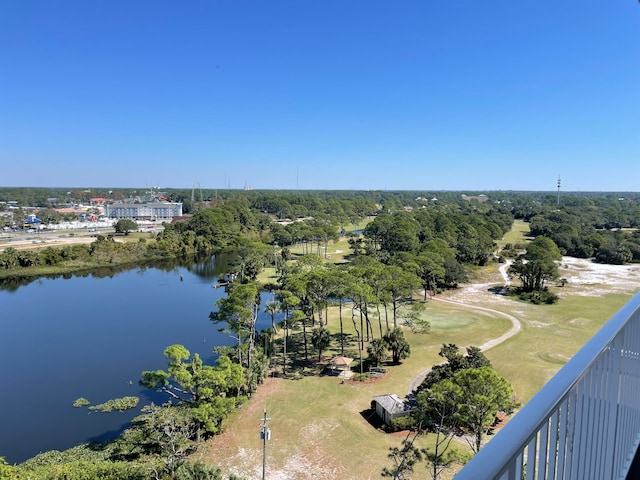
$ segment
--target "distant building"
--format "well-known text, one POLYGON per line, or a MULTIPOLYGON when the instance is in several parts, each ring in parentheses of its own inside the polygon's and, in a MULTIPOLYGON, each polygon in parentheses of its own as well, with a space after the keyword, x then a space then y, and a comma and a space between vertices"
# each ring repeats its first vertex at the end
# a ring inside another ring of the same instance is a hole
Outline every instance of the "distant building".
POLYGON ((132 203, 116 203, 109 205, 105 205, 105 216, 109 218, 118 219, 146 220, 167 221, 171 221, 174 217, 178 217, 182 216, 182 203, 157 202, 159 203, 146 203, 142 204, 132 203))
POLYGON ((475 196, 468 196, 464 194, 461 195, 462 199, 468 201, 473 201, 473 200, 477 201, 481 203, 486 203, 484 202, 488 201, 488 196, 483 194, 482 194, 475 196))

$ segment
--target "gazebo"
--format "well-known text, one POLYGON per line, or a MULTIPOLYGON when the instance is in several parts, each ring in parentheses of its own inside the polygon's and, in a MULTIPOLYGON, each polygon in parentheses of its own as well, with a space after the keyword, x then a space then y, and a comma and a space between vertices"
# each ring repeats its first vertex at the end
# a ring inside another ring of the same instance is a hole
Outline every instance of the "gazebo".
POLYGON ((350 378, 353 374, 349 367, 353 359, 348 357, 338 356, 333 358, 330 362, 332 366, 332 369, 335 373, 337 370, 337 376, 344 378, 350 378))

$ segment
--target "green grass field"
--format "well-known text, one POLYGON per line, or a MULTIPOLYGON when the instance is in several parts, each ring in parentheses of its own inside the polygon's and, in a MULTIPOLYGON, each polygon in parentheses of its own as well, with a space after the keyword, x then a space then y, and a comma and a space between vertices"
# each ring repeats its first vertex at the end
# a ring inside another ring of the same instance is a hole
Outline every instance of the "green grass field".
MULTIPOLYGON (((251 474, 258 466, 260 447, 255 420, 265 406, 268 410, 274 440, 269 444, 270 452, 269 460, 276 469, 289 471, 287 478, 363 478, 379 478, 381 469, 388 464, 387 457, 389 447, 400 445, 403 434, 388 434, 374 428, 362 415, 369 407, 373 396, 389 393, 406 394, 408 385, 414 375, 443 360, 438 353, 443 342, 455 343, 461 346, 476 345, 501 334, 510 327, 510 321, 487 314, 480 314, 446 304, 430 302, 424 315, 433 320, 432 331, 425 334, 405 333, 412 347, 412 355, 400 365, 388 367, 388 373, 381 380, 371 383, 348 382, 343 385, 337 377, 319 375, 319 368, 310 368, 293 380, 274 379, 264 391, 260 390, 252 402, 236 414, 228 424, 228 433, 212 441, 209 446, 210 458, 228 467, 238 465, 241 452, 253 452, 249 457, 241 460, 249 464, 241 473, 252 478, 251 474), (306 466, 299 474, 292 473, 292 458, 306 466), (336 473, 335 477, 323 475, 320 460, 336 473), (221 448, 232 455, 221 458, 215 453, 221 448), (315 476, 308 476, 310 471, 316 471, 315 476)), ((331 308, 328 328, 334 334, 339 332, 338 309, 331 308)), ((354 331, 349 309, 345 309, 343 321, 344 332, 353 335, 354 331)), ((323 354, 324 365, 333 356, 339 354, 339 342, 334 338, 332 348, 323 354)), ((345 347, 356 359, 353 364, 357 368, 357 345, 352 342, 345 347)), ((374 322, 374 335, 379 338, 378 322, 374 322)), ((317 360, 317 351, 311 351, 313 361, 317 360)), ((303 355, 299 352, 293 356, 299 361, 303 355)), ((431 441, 426 437, 420 441, 421 445, 431 441)), ((298 335, 301 329, 294 329, 293 334, 298 335)))
MULTIPOLYGON (((389 393, 405 396, 411 378, 443 359, 437 355, 443 343, 454 343, 461 347, 479 345, 508 331, 512 322, 499 315, 476 311, 437 301, 429 301, 424 314, 431 324, 431 332, 424 334, 405 332, 413 353, 398 366, 389 366, 384 377, 371 383, 341 382, 336 377, 320 375, 321 366, 315 364, 317 352, 310 350, 311 365, 293 379, 270 378, 250 402, 230 418, 225 434, 208 442, 200 452, 207 460, 248 478, 261 478, 262 445, 258 433, 259 419, 267 407, 273 436, 268 445, 268 479, 379 479, 382 467, 392 465, 387 457, 390 447, 399 447, 405 434, 388 434, 374 428, 363 415, 374 396, 389 393)), ((511 314, 520 320, 523 329, 514 337, 486 352, 495 369, 511 382, 519 402, 527 402, 631 296, 622 293, 599 296, 578 295, 577 286, 563 288, 561 301, 554 305, 532 305, 501 297, 481 294, 477 304, 511 314)), ((496 265, 489 265, 472 272, 473 282, 500 284, 501 278, 496 265)), ((526 240, 528 225, 519 221, 500 243, 520 243, 526 240)), ((348 244, 344 242, 329 246, 330 262, 348 253, 348 244)), ((355 335, 349 307, 343 309, 343 326, 345 333, 355 335)), ((338 308, 329 311, 329 329, 334 335, 339 331, 338 308)), ((323 365, 341 350, 335 338, 331 347, 323 356, 323 365)), ((354 341, 346 346, 346 353, 357 359, 358 351, 354 341)), ((428 478, 421 463, 416 468, 416 478, 428 478)), ((465 444, 456 441, 456 447, 462 452, 469 452, 465 444)), ((374 337, 379 337, 378 322, 373 320, 374 337)), ((429 437, 420 439, 420 447, 433 441, 429 437)), ((299 362, 302 356, 299 352, 292 355, 299 362)), ((452 477, 453 471, 443 475, 444 480, 452 477)), ((299 337, 300 329, 293 332, 299 337)))
POLYGON ((529 224, 521 220, 514 220, 514 222, 511 230, 505 234, 503 238, 495 242, 499 248, 503 248, 507 243, 516 244, 525 242, 529 233, 529 224))

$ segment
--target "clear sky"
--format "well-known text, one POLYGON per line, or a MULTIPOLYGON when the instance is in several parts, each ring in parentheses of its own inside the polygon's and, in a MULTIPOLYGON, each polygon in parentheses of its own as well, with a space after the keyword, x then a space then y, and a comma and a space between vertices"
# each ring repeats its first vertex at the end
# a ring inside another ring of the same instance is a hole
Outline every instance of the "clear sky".
POLYGON ((189 0, 14 0, 0 5, 0 186, 129 187, 217 188, 298 189, 473 190, 555 190, 560 175, 564 191, 640 191, 640 3, 636 0, 552 0, 522 1, 418 0, 405 1, 349 0, 189 0))

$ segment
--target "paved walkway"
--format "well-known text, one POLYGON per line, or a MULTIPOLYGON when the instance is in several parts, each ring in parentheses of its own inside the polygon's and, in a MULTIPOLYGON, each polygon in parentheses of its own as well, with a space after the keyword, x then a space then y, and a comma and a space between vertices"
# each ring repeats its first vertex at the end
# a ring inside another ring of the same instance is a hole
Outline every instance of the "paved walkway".
MULTIPOLYGON (((518 333, 522 327, 520 320, 516 317, 510 314, 494 309, 456 301, 433 297, 432 300, 456 305, 464 308, 468 308, 477 311, 482 311, 502 316, 510 320, 513 326, 507 332, 500 336, 489 340, 477 348, 484 352, 504 342, 518 333)), ((409 385, 407 394, 411 395, 424 380, 432 368, 428 368, 414 376, 409 385)), ((511 262, 510 261, 500 265, 500 271, 505 281, 505 288, 510 284, 510 280, 507 274, 507 270, 511 262)))

